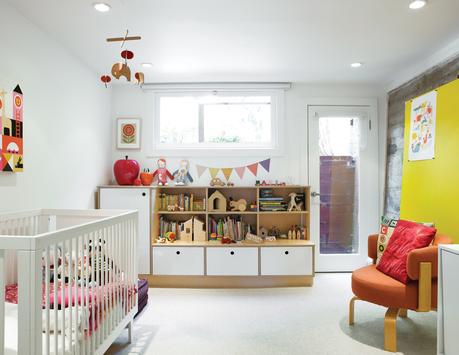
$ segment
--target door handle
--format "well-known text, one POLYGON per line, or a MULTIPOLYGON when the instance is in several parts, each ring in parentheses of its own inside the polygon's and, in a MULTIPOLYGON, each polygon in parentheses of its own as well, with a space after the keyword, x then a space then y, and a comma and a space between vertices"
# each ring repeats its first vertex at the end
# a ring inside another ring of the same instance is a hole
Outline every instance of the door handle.
POLYGON ((320 193, 316 192, 311 192, 311 196, 313 197, 317 197, 320 196, 320 193))

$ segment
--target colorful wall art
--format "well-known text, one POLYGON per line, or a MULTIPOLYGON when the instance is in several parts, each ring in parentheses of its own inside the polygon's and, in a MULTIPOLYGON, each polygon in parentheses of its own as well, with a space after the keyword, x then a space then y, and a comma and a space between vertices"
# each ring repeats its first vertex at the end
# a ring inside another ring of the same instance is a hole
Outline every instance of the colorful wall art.
POLYGON ((410 161, 427 160, 435 158, 435 140, 436 118, 437 95, 437 91, 432 91, 413 100, 411 108, 410 129, 410 139, 408 160, 410 161))
POLYGON ((227 181, 229 180, 234 170, 241 180, 243 177, 247 168, 255 177, 258 173, 258 167, 260 166, 269 173, 270 169, 270 159, 266 159, 261 161, 251 164, 243 166, 231 168, 222 168, 208 167, 200 165, 196 165, 199 178, 208 170, 212 179, 216 177, 221 170, 227 181))
POLYGON ((119 118, 117 124, 117 149, 140 149, 140 118, 119 118))
POLYGON ((9 94, 3 90, 0 90, 0 111, 1 115, 0 122, 0 171, 7 172, 23 172, 23 92, 18 84, 12 92, 12 118, 8 117, 6 110, 6 101, 9 94))

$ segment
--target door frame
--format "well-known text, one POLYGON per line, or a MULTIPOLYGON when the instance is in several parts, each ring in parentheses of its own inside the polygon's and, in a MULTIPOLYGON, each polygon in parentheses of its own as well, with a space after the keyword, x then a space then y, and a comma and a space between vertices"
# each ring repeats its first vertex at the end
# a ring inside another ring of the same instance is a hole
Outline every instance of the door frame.
MULTIPOLYGON (((380 119, 378 115, 378 103, 377 99, 357 98, 311 98, 306 100, 306 131, 307 137, 303 148, 306 152, 306 162, 302 166, 301 176, 303 181, 307 181, 308 186, 311 184, 310 173, 310 153, 309 149, 310 133, 309 112, 312 106, 347 107, 365 107, 368 111, 369 117, 372 121, 372 130, 374 130, 378 142, 376 156, 377 160, 375 165, 377 168, 375 172, 377 176, 377 183, 375 196, 376 200, 371 204, 374 211, 374 216, 371 216, 369 221, 360 230, 361 235, 360 252, 366 255, 367 251, 367 235, 377 233, 378 229, 380 214, 380 200, 381 196, 380 191, 381 182, 380 171, 380 150, 379 123, 380 119)), ((318 209, 311 208, 310 225, 310 236, 311 240, 316 242, 316 255, 319 256, 319 236, 320 226, 319 222, 318 209)), ((343 265, 341 269, 323 267, 318 263, 319 257, 315 257, 316 268, 317 272, 329 272, 338 271, 343 272, 352 271, 360 265, 343 265)))

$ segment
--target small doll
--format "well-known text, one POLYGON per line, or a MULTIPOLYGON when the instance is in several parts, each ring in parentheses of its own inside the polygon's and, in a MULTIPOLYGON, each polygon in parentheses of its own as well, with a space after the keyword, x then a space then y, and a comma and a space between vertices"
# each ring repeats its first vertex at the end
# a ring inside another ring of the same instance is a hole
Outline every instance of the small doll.
POLYGON ((189 161, 187 160, 182 160, 180 163, 180 168, 176 170, 173 174, 175 181, 175 185, 180 186, 184 186, 188 184, 189 182, 193 183, 193 179, 191 176, 189 172, 189 161))
POLYGON ((173 175, 167 170, 166 165, 166 160, 162 158, 157 161, 157 165, 158 167, 153 173, 153 178, 157 176, 158 178, 158 186, 163 186, 168 185, 167 177, 168 178, 172 180, 174 179, 173 175))

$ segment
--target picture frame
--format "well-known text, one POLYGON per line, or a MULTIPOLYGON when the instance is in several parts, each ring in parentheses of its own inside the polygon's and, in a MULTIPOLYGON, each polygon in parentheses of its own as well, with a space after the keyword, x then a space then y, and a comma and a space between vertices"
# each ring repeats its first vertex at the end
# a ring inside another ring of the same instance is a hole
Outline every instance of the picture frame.
POLYGON ((123 150, 130 149, 140 149, 141 135, 141 118, 118 118, 117 121, 116 137, 116 141, 117 149, 123 150))

